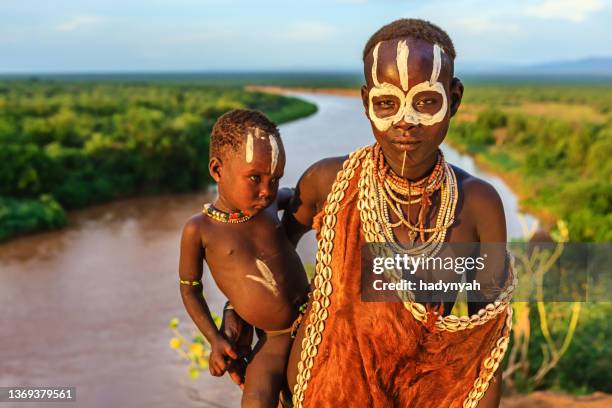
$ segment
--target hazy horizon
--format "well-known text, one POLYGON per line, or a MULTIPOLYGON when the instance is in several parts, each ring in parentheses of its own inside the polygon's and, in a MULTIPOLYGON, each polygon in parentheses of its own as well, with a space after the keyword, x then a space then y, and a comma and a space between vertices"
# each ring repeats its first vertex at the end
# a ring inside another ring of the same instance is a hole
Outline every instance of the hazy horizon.
POLYGON ((609 23, 612 19, 612 0, 517 0, 493 4, 483 0, 434 0, 430 2, 385 0, 375 2, 366 0, 312 0, 288 5, 277 0, 253 3, 243 0, 229 0, 223 4, 209 0, 136 0, 131 2, 84 0, 77 3, 65 0, 51 2, 3 0, 0 15, 0 73, 123 72, 231 71, 235 72, 278 71, 359 71, 362 47, 374 30, 398 18, 421 18, 429 20, 448 31, 457 49, 457 67, 484 64, 494 66, 504 65, 525 66, 555 61, 571 61, 594 57, 612 57, 609 23))

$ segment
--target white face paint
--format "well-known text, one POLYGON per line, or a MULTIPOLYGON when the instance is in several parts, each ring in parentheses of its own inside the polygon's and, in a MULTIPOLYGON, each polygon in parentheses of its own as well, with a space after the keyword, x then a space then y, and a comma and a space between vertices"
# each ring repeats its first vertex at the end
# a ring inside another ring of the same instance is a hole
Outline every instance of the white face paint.
POLYGON ((374 86, 369 93, 369 113, 370 119, 378 130, 385 131, 403 119, 408 123, 417 124, 428 126, 442 121, 447 113, 447 96, 443 84, 438 79, 441 69, 441 56, 442 48, 437 44, 433 45, 433 64, 432 71, 429 81, 424 81, 414 86, 406 93, 408 89, 408 63, 409 49, 405 40, 397 43, 396 63, 399 74, 402 89, 390 83, 380 83, 377 76, 378 54, 380 42, 373 48, 373 61, 371 75, 374 86), (413 106, 413 99, 416 94, 427 91, 436 92, 443 97, 441 109, 433 114, 418 112, 413 106), (385 117, 378 117, 374 111, 373 98, 381 96, 393 96, 399 100, 399 109, 394 115, 385 117))
POLYGON ((262 132, 260 128, 255 128, 255 137, 258 139, 262 140, 266 138, 266 134, 263 132, 262 132))
POLYGON ((258 128, 254 129, 255 136, 253 136, 253 133, 249 131, 247 134, 247 139, 245 145, 245 152, 246 162, 250 164, 253 160, 254 154, 254 140, 267 140, 270 146, 271 154, 271 173, 274 173, 278 162, 279 151, 279 147, 278 142, 275 134, 267 134, 258 128))
POLYGON ((269 141, 271 149, 271 173, 274 173, 275 170, 277 165, 279 152, 279 149, 277 141, 275 135, 271 134, 269 136, 269 141))
POLYGON ((261 276, 250 275, 246 275, 245 277, 261 284, 267 289, 275 296, 279 295, 278 285, 274 278, 274 276, 268 267, 264 262, 259 259, 255 259, 255 263, 258 270, 261 276))
POLYGON ((247 137, 245 148, 246 163, 251 163, 253 159, 253 136, 251 132, 248 132, 247 137))

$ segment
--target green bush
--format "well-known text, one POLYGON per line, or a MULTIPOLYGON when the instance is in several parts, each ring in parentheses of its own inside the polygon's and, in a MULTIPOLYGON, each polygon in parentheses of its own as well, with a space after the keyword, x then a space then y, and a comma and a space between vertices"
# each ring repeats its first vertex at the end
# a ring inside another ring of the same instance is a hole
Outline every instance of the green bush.
POLYGON ((278 123, 308 115, 317 110, 314 105, 294 98, 258 93, 248 93, 239 88, 222 89, 197 85, 172 84, 82 83, 31 81, 13 81, 0 84, 4 91, 0 96, 0 194, 8 199, 21 199, 20 204, 10 201, 11 211, 5 211, 4 223, 15 217, 15 222, 3 228, 3 239, 15 233, 30 231, 55 225, 36 213, 42 208, 56 207, 38 199, 44 193, 62 208, 74 209, 128 195, 164 192, 191 191, 202 187, 211 181, 207 168, 210 132, 217 117, 230 109, 247 107, 261 110, 278 123), (26 223, 23 214, 33 214, 32 222, 26 223))
POLYGON ((66 224, 66 219, 65 213, 60 204, 48 195, 42 195, 37 199, 16 199, 0 196, 0 241, 15 235, 34 231, 58 228, 66 224))
MULTIPOLYGON (((609 380, 610 363, 612 359, 612 350, 609 346, 609 340, 612 336, 612 327, 609 323, 609 317, 612 312, 612 303, 583 303, 581 312, 576 331, 569 349, 563 356, 556 367, 548 373, 538 388, 543 389, 555 389, 573 393, 591 393, 595 391, 612 392, 612 384, 609 380)), ((552 334, 564 332, 571 305, 558 303, 545 306, 549 309, 555 309, 557 318, 548 321, 552 334)), ((531 335, 529 348, 530 352, 529 359, 532 367, 538 367, 543 359, 540 344, 544 344, 545 340, 539 330, 535 330, 531 335)), ((531 312, 530 319, 533 327, 540 327, 539 315, 531 312)), ((556 338, 559 343, 563 339, 556 338)))

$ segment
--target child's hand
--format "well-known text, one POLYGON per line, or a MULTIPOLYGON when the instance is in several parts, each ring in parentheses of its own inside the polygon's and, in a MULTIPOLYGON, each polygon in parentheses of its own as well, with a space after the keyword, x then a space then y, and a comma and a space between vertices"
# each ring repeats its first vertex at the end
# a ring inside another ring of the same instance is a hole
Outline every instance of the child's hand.
POLYGON ((211 352, 209 358, 209 370, 212 376, 222 376, 227 369, 230 363, 230 359, 236 360, 238 356, 229 341, 220 335, 211 345, 211 352))
POLYGON ((247 363, 246 359, 251 353, 251 348, 253 337, 253 327, 247 323, 232 309, 225 309, 223 315, 223 320, 220 330, 228 341, 234 346, 239 358, 231 362, 228 367, 227 371, 232 381, 242 389, 244 388, 244 379, 247 363))

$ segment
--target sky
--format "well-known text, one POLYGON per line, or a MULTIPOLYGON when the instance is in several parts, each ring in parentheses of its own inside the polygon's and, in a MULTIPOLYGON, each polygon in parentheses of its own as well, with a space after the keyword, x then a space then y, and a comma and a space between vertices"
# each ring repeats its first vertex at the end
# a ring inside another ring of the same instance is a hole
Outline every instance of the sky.
POLYGON ((612 0, 513 0, 507 1, 471 0, 322 0, 277 1, 255 0, 110 0, 102 1, 80 0, 0 0, 0 73, 72 72, 211 71, 332 71, 337 70, 356 71, 360 70, 362 48, 370 35, 383 25, 399 18, 424 18, 444 28, 453 39, 458 56, 456 63, 458 67, 493 65, 529 65, 558 60, 574 60, 592 57, 612 57, 612 0))

